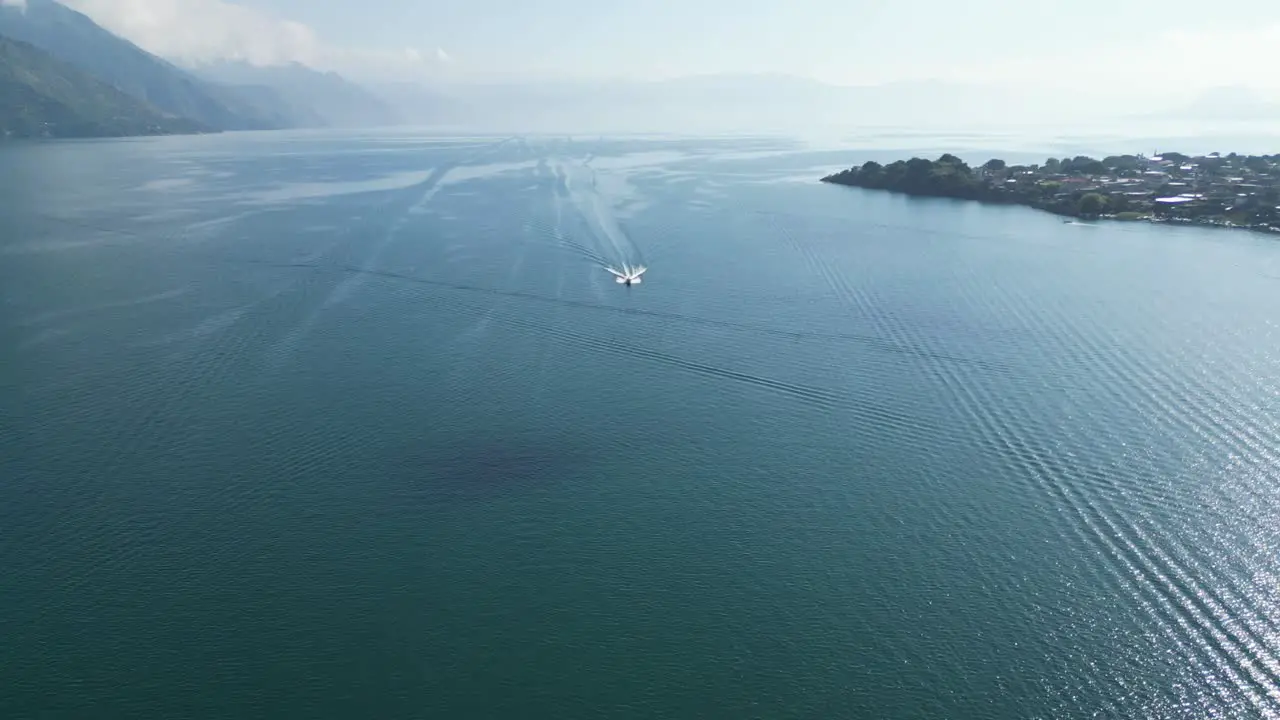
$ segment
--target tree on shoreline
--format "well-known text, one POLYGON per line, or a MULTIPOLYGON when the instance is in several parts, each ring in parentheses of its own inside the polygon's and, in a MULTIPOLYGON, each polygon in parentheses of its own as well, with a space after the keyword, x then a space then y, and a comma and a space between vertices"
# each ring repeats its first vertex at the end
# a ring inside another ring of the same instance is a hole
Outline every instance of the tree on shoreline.
POLYGON ((1080 199, 1078 206, 1079 215, 1085 217, 1098 217, 1108 206, 1107 198, 1099 193, 1092 192, 1084 194, 1080 199))

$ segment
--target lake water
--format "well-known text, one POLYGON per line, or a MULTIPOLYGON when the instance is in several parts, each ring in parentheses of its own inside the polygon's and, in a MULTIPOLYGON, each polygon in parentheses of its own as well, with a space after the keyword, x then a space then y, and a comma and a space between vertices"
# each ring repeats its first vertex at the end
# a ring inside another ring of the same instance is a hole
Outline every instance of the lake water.
POLYGON ((262 134, 0 147, 0 718, 1141 718, 1280 717, 1280 242, 1252 233, 1132 224, 1072 224, 1032 210, 900 197, 815 183, 836 167, 899 155, 747 138, 443 137, 390 132, 359 134, 262 134), (643 285, 620 287, 601 264, 646 263, 643 285))

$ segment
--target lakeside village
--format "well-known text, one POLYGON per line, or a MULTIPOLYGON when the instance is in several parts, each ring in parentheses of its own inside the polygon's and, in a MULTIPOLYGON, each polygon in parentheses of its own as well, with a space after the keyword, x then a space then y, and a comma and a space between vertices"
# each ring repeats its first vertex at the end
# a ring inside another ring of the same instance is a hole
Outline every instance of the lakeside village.
POLYGON ((1064 159, 1050 158, 1042 165, 1009 165, 995 158, 974 169, 950 153, 935 160, 916 158, 882 165, 873 161, 823 178, 824 182, 917 195, 1025 205, 1069 217, 1193 223, 1280 233, 1280 155, 1258 156, 1213 153, 1196 157, 1170 152, 1149 156, 1140 155, 1110 156, 1099 160, 1083 156, 1064 159))

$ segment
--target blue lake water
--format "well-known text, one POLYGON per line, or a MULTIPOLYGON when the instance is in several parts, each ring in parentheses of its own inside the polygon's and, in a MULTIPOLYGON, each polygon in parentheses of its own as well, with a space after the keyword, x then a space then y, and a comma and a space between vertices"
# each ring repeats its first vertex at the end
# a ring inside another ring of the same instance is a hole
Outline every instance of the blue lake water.
POLYGON ((1252 233, 1134 224, 1072 224, 1026 209, 898 197, 816 183, 828 171, 899 151, 827 150, 780 140, 743 138, 453 137, 387 133, 242 135, 0 146, 0 718, 706 718, 1189 718, 1280 717, 1280 242, 1252 233), (647 264, 643 285, 619 287, 602 264, 647 264))

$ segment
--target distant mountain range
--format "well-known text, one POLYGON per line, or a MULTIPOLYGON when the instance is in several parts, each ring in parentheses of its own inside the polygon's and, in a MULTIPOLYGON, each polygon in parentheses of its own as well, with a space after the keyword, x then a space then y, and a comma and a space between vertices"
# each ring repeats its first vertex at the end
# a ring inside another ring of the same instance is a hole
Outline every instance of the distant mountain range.
POLYGON ((222 62, 198 67, 194 71, 197 76, 207 81, 229 87, 243 97, 258 92, 272 96, 292 125, 298 127, 351 127, 384 126, 397 124, 399 117, 385 101, 368 90, 332 72, 320 72, 297 63, 287 65, 263 67, 241 62, 222 62))
POLYGON ((186 69, 154 55, 100 27, 88 17, 53 0, 25 0, 25 7, 0 2, 0 37, 8 38, 0 72, 5 80, 0 109, 8 134, 81 135, 372 126, 411 124, 502 132, 777 132, 871 128, 942 131, 1038 124, 1062 130, 1078 122, 1148 119, 1255 120, 1280 119, 1280 104, 1231 87, 1213 91, 1187 106, 1153 113, 1148 108, 1169 106, 1136 90, 1095 96, 1043 87, 1005 87, 937 81, 901 82, 860 86, 837 86, 794 76, 762 74, 693 76, 659 81, 611 79, 554 81, 525 79, 483 82, 411 82, 359 85, 333 73, 321 72, 299 64, 265 67, 227 61, 186 69))
POLYGON ((206 129, 192 120, 172 116, 60 60, 32 45, 0 36, 0 137, 89 136, 121 136, 197 132, 206 129))
POLYGON ((1190 102, 1164 115, 1175 119, 1251 122, 1262 121, 1280 121, 1280 102, 1263 96, 1250 88, 1231 86, 1223 86, 1203 91, 1190 102))
POLYGON ((321 73, 299 65, 269 68, 229 63, 187 71, 101 28, 88 17, 52 0, 26 0, 25 6, 0 5, 0 36, 8 40, 0 71, 6 79, 5 95, 0 97, 0 115, 13 123, 10 135, 80 136, 205 131, 252 130, 394 124, 397 118, 383 100, 332 73, 321 73), (68 87, 80 89, 68 95, 68 87))
POLYGON ((1079 95, 1034 88, 1013 88, 940 81, 914 81, 855 86, 835 85, 800 77, 764 74, 691 76, 657 81, 621 80, 410 84, 374 86, 406 118, 422 122, 512 131, 732 131, 763 132, 834 128, 883 127, 946 130, 1024 123, 1068 123, 1107 114, 1112 106, 1079 95))
POLYGON ((136 98, 174 116, 187 118, 213 130, 250 129, 270 129, 279 125, 258 114, 252 104, 234 96, 231 91, 203 82, 172 64, 140 49, 135 45, 106 31, 84 15, 51 0, 27 0, 25 7, 0 6, 0 35, 29 43, 136 98))
POLYGON ((1021 86, 935 80, 904 81, 862 85, 835 85, 801 77, 773 74, 713 74, 649 81, 625 79, 407 83, 369 86, 408 121, 502 132, 782 132, 883 130, 943 133, 1031 128, 1058 136, 1082 129, 1113 128, 1132 133, 1134 121, 1142 120, 1144 129, 1164 121, 1200 121, 1205 128, 1238 122, 1280 121, 1280 102, 1244 88, 1227 87, 1207 90, 1190 101, 1173 90, 1104 87, 1071 90, 1050 86, 1021 86))

